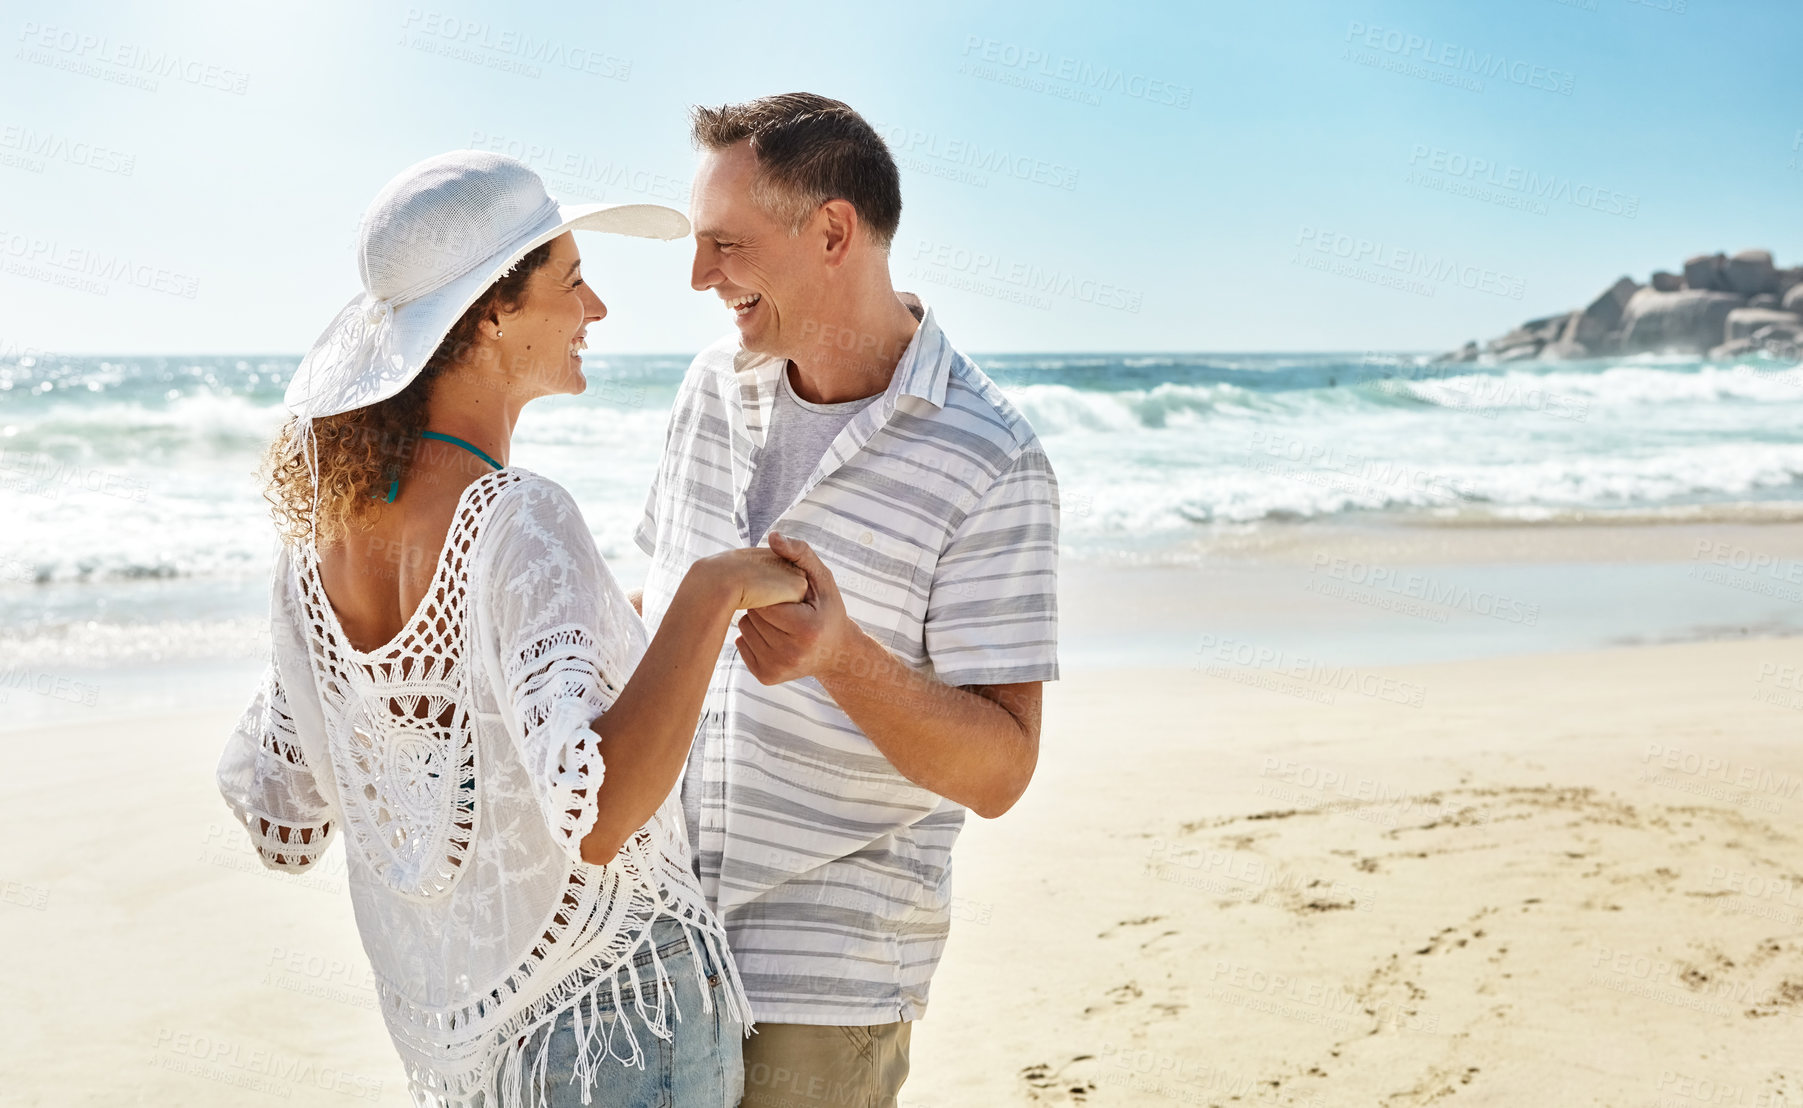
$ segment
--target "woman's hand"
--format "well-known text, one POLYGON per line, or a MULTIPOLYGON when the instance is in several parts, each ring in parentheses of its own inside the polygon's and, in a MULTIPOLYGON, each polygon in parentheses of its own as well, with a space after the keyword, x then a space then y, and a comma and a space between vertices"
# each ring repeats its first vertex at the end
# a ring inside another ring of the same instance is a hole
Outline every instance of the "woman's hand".
POLYGON ((726 551, 697 561, 691 571, 702 570, 721 582, 725 595, 734 609, 748 609, 801 601, 807 593, 808 578, 797 566, 766 547, 751 547, 726 551))

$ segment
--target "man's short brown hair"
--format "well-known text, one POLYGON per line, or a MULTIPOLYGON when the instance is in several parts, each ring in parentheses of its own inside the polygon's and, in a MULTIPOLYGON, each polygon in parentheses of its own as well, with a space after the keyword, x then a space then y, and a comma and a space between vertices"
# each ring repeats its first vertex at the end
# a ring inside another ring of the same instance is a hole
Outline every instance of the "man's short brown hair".
POLYGON ((883 139, 857 112, 842 102, 815 94, 798 92, 764 97, 742 103, 691 109, 693 138, 699 148, 721 150, 748 139, 760 167, 752 187, 753 198, 776 217, 787 221, 793 234, 829 199, 849 201, 875 240, 886 250, 897 230, 902 209, 898 169, 883 139))

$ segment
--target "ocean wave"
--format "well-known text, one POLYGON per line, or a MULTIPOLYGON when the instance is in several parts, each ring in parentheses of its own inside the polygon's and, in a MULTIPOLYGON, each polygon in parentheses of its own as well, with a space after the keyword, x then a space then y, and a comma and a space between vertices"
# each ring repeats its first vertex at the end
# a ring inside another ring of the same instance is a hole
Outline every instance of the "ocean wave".
POLYGON ((1050 436, 1073 431, 1109 433, 1176 426, 1194 426, 1222 405, 1256 403, 1258 398, 1233 384, 1210 385, 1164 384, 1145 390, 1092 391, 1061 384, 1032 384, 1008 390, 1010 398, 1040 436, 1050 436))
MULTIPOLYGON (((1432 364, 1416 354, 1006 355, 980 360, 1042 437, 1060 478, 1068 540, 1094 549, 1133 550, 1209 527, 1372 511, 1562 513, 1732 500, 1803 500, 1803 368, 1764 363, 1715 364, 1690 356, 1650 356, 1580 363, 1432 364), (1291 444, 1297 457, 1260 453, 1259 444, 1291 444)), ((254 476, 263 445, 286 416, 280 402, 281 359, 72 359, 51 369, 13 372, 0 423, 0 585, 40 582, 134 582, 242 577, 263 571, 272 552, 272 528, 254 476)), ((589 392, 527 407, 517 428, 513 461, 569 486, 607 557, 639 558, 631 537, 663 444, 670 403, 686 359, 615 357, 592 367, 589 392)))
POLYGON ((1478 505, 1488 511, 1613 509, 1715 499, 1788 498, 1803 490, 1803 445, 1744 443, 1674 448, 1639 456, 1545 457, 1493 464, 1454 463, 1425 456, 1415 460, 1343 453, 1317 465, 1252 451, 1184 474, 1149 467, 1096 481, 1077 474, 1063 482, 1063 534, 1087 542, 1167 534, 1193 526, 1307 519, 1353 512, 1464 510, 1478 505))
POLYGON ((1588 371, 1536 366, 1529 368, 1431 366, 1399 358, 1392 364, 1369 359, 1331 372, 1313 372, 1304 384, 1292 378, 1286 388, 1238 375, 1234 380, 1208 383, 1166 383, 1147 388, 1109 388, 1037 381, 1010 387, 1008 393, 1039 434, 1046 437, 1072 432, 1113 433, 1201 426, 1211 418, 1247 414, 1302 421, 1392 410, 1436 410, 1492 416, 1515 411, 1579 420, 1598 410, 1665 407, 1677 415, 1692 415, 1700 406, 1730 404, 1803 405, 1803 367, 1772 365, 1717 365, 1687 360, 1610 365, 1588 371))
POLYGON ((1680 368, 1617 365, 1595 372, 1513 370, 1499 373, 1473 373, 1381 382, 1380 389, 1410 396, 1438 407, 1469 410, 1566 408, 1570 410, 1668 405, 1695 405, 1728 402, 1803 403, 1803 368, 1792 366, 1726 366, 1685 364, 1680 368))
POLYGON ((222 456, 242 457, 253 470, 264 447, 274 438, 288 414, 279 404, 258 403, 242 396, 202 393, 153 404, 102 400, 92 403, 60 398, 36 411, 9 411, 5 420, 5 449, 48 454, 68 463, 114 465, 136 469, 181 467, 185 459, 195 465, 215 465, 222 456))

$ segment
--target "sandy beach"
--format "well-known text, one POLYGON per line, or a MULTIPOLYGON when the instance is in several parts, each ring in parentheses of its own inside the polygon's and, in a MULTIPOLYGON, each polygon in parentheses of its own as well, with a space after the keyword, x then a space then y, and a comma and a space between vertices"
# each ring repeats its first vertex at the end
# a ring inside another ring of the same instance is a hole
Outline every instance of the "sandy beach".
MULTIPOLYGON (((1689 607, 1742 602, 1751 590, 1696 574, 1695 537, 1656 527, 1657 544, 1575 527, 1510 539, 1520 550, 1416 528, 1372 554, 1363 532, 1164 569, 1072 568, 1064 595, 1071 663, 1048 697, 1041 769, 1024 800, 1001 821, 971 820, 957 851, 954 933, 916 1042, 905 1106, 1004 1105, 1799 1104, 1803 1092, 1803 858, 1795 832, 1803 783, 1803 681, 1794 640, 1684 617, 1689 607), (1377 588, 1362 600, 1318 585, 1359 555, 1438 582, 1540 569, 1535 628, 1457 594, 1377 588), (1700 591, 1664 597, 1624 623, 1659 631, 1610 647, 1615 630, 1571 616, 1583 597, 1638 561, 1700 591), (1421 645, 1482 639, 1495 649, 1433 656, 1421 645), (1328 646, 1309 654, 1291 645, 1313 628, 1328 646), (1152 646, 1127 647, 1135 627, 1152 646)), ((377 1015, 335 851, 320 872, 299 879, 263 872, 212 788, 212 766, 239 704, 210 695, 177 712, 13 725, 0 746, 0 967, 13 1001, 0 1010, 0 1081, 17 1104, 406 1104, 404 1082, 377 1015)), ((1712 540, 1790 557, 1799 536, 1790 524, 1712 540)))
POLYGON ((1378 671, 1424 690, 1420 707, 1342 691, 1331 704, 1184 669, 1081 676, 1059 686, 1043 775, 1010 818, 969 829, 958 876, 972 899, 939 980, 935 1011, 917 1031, 922 1080, 910 1090, 920 1104, 1289 1105, 1798 1103, 1803 1096, 1803 872, 1795 832, 1803 765, 1794 740, 1803 695, 1768 702, 1764 667, 1792 665, 1793 642, 1757 640, 1465 662, 1378 671))
MULTIPOLYGON (((1793 81, 1803 2, 933 4, 923 8, 460 2, 448 5, 21 4, 0 76, 0 880, 0 1108, 405 1108, 413 1103, 350 901, 348 830, 301 875, 269 871, 217 790, 220 756, 270 663, 272 567, 323 554, 339 631, 362 643, 472 628, 554 727, 581 666, 521 675, 532 650, 585 637, 534 594, 581 595, 594 551, 627 591, 703 552, 785 531, 813 543, 876 638, 922 634, 919 656, 956 680, 1046 672, 1047 552, 1058 550, 1056 653, 1032 782, 999 819, 968 816, 952 852, 951 924, 894 1108, 1803 1108, 1803 238, 1803 120, 1793 81), (454 474, 556 484, 528 507, 449 497, 454 474)), ((817 700, 713 683, 702 758, 703 894, 723 895, 763 1013, 866 1020, 920 1013, 924 949, 937 937, 945 826, 896 827, 923 808, 817 700), (822 741, 789 757, 763 741, 806 726, 822 741)), ((338 794, 370 796, 377 837, 414 835, 425 803, 470 795, 483 813, 435 822, 451 842, 384 867, 399 897, 433 866, 464 877, 451 911, 477 955, 450 987, 415 958, 461 958, 459 943, 368 942, 444 1027, 431 1087, 469 1088, 459 1003, 537 936, 616 922, 564 900, 528 842, 539 814, 494 811, 528 792, 420 737, 470 707, 439 681, 492 673, 486 648, 445 669, 406 655, 379 682, 315 681, 335 702, 410 703, 409 727, 369 727, 338 794), (481 881, 551 898, 536 915, 481 881)), ((886 751, 923 785, 992 811, 1025 768, 998 710, 959 721, 997 743, 931 734, 943 705, 856 648, 830 606, 803 659, 848 659, 858 687, 892 709, 886 751)), ((770 1058, 778 1108, 893 1084, 886 1038, 853 1029, 842 1073, 770 1058)), ((495 1019, 565 1005, 588 986, 540 959, 495 1019)), ((634 788, 630 735, 599 755, 612 781, 542 802, 553 817, 634 788)), ((569 777, 569 750, 528 759, 524 778, 569 777)), ((578 1037, 633 1052, 592 1010, 578 1037)), ((318 827, 306 797, 264 815, 318 827)), ((698 675, 654 652, 667 690, 698 675)))

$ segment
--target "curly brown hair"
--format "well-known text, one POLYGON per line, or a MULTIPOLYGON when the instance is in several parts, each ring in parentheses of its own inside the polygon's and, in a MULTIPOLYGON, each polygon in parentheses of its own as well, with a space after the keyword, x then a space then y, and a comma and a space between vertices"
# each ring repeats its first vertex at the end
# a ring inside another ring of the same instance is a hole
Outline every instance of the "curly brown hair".
POLYGON ((289 420, 265 453, 261 475, 279 535, 293 547, 310 540, 321 546, 372 527, 392 480, 403 480, 425 424, 427 404, 434 382, 452 368, 477 340, 479 323, 521 306, 529 278, 549 260, 553 244, 546 243, 527 253, 476 300, 454 324, 416 377, 398 394, 381 402, 312 421, 318 458, 319 490, 315 516, 314 487, 304 447, 307 425, 299 418, 289 420))

